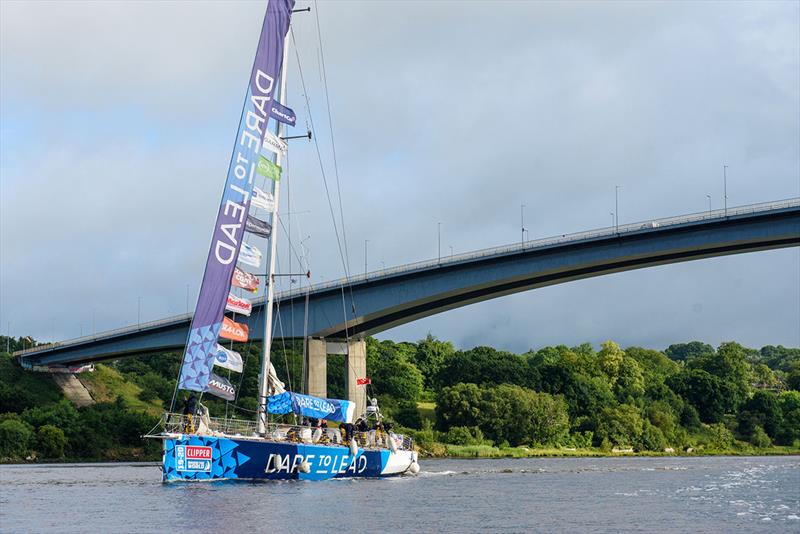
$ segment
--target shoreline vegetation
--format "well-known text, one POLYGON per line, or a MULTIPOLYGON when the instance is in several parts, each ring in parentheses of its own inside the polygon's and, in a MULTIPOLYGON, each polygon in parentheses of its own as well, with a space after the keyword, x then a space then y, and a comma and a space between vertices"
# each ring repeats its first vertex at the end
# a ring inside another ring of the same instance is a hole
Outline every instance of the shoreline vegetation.
MULTIPOLYGON (((800 349, 769 345, 757 350, 730 341, 715 348, 697 341, 672 345, 662 351, 635 347, 622 348, 608 340, 597 350, 591 345, 545 347, 516 354, 484 346, 457 351, 452 344, 429 335, 417 343, 367 340, 368 397, 378 399, 383 416, 394 423, 396 432, 413 436, 421 458, 637 457, 800 455, 800 349)), ((158 461, 161 456, 161 442, 140 438, 156 426, 162 413, 170 408, 182 354, 174 352, 107 362, 79 375, 72 385, 86 392, 92 402, 79 408, 67 399, 51 374, 23 370, 10 353, 0 353, 0 463, 158 461)), ((244 357, 244 373, 227 373, 239 396, 231 403, 206 395, 202 400, 213 416, 252 419, 255 408, 261 345, 254 342, 230 345, 244 357)), ((291 390, 299 390, 297 377, 303 376, 302 343, 278 340, 272 350, 278 373, 291 390)), ((332 354, 328 359, 328 397, 345 398, 345 356, 332 354)), ((30 338, 0 338, 0 346, 14 351, 37 343, 30 338)), ((294 424, 288 415, 275 420, 294 424)))

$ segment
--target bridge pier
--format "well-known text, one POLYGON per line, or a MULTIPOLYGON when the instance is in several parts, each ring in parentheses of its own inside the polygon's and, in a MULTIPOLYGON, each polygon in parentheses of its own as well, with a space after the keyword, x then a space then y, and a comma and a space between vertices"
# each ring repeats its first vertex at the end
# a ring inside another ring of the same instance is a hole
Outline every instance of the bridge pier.
POLYGON ((356 407, 356 416, 363 414, 366 409, 366 387, 357 385, 357 378, 366 377, 366 343, 364 339, 352 339, 348 342, 330 341, 319 338, 306 338, 307 369, 306 391, 312 396, 327 397, 327 354, 342 354, 346 355, 345 380, 347 392, 347 399, 355 403, 356 407))
POLYGON ((359 416, 365 412, 366 408, 366 386, 361 386, 357 385, 357 379, 366 377, 366 341, 362 338, 355 340, 350 340, 347 347, 346 368, 346 384, 348 396, 348 400, 352 401, 356 403, 356 416, 359 416))
POLYGON ((307 379, 306 390, 310 396, 327 397, 327 342, 323 339, 308 338, 306 341, 307 345, 306 349, 307 359, 307 379))

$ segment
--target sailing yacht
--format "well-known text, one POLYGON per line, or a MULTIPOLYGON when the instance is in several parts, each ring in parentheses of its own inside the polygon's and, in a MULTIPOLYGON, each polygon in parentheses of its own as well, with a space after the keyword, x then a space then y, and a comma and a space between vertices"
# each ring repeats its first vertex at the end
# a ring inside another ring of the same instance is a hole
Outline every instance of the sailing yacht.
POLYGON ((281 164, 286 155, 285 127, 296 122, 295 113, 282 102, 286 93, 287 36, 295 0, 269 0, 251 74, 198 299, 186 345, 176 391, 182 390, 191 394, 183 413, 165 413, 160 433, 147 436, 163 440, 163 481, 239 479, 291 479, 320 480, 344 477, 382 477, 420 471, 411 437, 396 434, 382 417, 373 398, 365 414, 356 414, 353 400, 327 399, 286 390, 271 362, 276 244, 280 194, 281 164), (241 355, 220 345, 219 340, 248 341, 248 327, 227 316, 226 312, 249 315, 253 305, 244 297, 232 293, 232 287, 251 291, 259 286, 258 275, 247 270, 261 265, 266 256, 265 289, 266 293, 264 335, 259 382, 258 406, 255 421, 209 417, 208 411, 196 398, 208 394, 235 401, 236 389, 228 380, 214 372, 215 365, 241 374, 243 367, 241 355), (248 234, 267 239, 267 255, 244 239, 248 234), (270 421, 271 415, 294 420, 297 424, 281 424, 270 421))

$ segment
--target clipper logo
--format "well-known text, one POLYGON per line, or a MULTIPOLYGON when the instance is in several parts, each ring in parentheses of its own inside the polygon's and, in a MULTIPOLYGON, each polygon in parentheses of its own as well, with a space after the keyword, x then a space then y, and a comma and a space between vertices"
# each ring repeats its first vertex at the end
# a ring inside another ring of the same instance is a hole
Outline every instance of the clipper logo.
POLYGON ((176 469, 179 471, 198 471, 211 472, 212 451, 211 447, 203 446, 196 446, 178 445, 175 447, 176 463, 176 469))

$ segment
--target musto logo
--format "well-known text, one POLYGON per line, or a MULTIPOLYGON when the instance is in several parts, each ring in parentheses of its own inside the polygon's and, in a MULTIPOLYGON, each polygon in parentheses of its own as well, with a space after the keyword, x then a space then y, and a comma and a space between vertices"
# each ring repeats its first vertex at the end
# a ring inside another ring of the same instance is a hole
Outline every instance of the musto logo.
POLYGON ((211 447, 203 446, 176 445, 175 449, 176 463, 176 469, 179 471, 200 471, 211 472, 212 451, 211 447))

